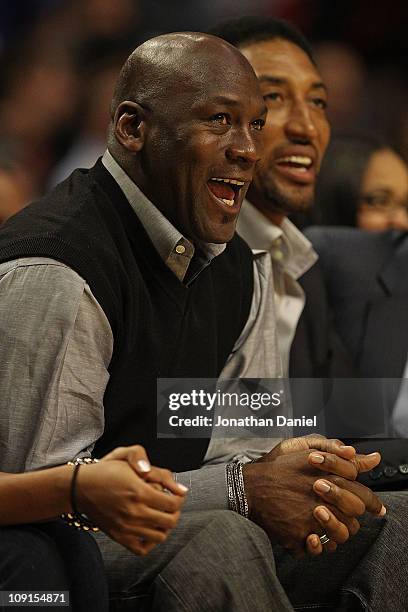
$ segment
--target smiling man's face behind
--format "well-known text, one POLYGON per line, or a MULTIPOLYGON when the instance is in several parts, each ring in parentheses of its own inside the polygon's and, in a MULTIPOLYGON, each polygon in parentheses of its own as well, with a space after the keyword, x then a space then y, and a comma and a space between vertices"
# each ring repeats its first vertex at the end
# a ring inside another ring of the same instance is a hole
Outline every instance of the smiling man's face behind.
POLYGON ((267 122, 264 131, 265 148, 263 157, 257 167, 256 175, 249 194, 250 201, 270 218, 308 209, 313 203, 316 178, 329 140, 330 130, 326 114, 327 96, 326 88, 316 68, 306 53, 295 44, 282 38, 274 39, 241 45, 240 49, 256 72, 268 110, 267 122))

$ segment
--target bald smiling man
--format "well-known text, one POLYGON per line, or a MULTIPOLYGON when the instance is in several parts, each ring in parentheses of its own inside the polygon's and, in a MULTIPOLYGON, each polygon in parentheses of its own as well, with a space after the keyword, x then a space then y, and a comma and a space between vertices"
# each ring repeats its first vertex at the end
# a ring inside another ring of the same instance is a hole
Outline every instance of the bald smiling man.
MULTIPOLYGON (((107 567, 112 597, 120 600, 120 609, 136 609, 139 594, 148 591, 150 609, 172 611, 284 611, 293 609, 276 575, 271 540, 299 556, 333 551, 353 534, 356 545, 334 572, 327 557, 320 556, 319 577, 330 577, 319 602, 336 597, 345 580, 352 576, 355 566, 371 567, 372 557, 397 535, 384 523, 382 502, 367 488, 353 482, 359 470, 368 470, 379 461, 378 455, 356 458, 354 450, 335 441, 315 438, 284 442, 251 465, 239 464, 255 458, 240 439, 239 448, 220 440, 156 440, 156 378, 278 377, 282 371, 277 349, 270 256, 254 256, 235 230, 238 214, 263 149, 262 129, 267 111, 253 70, 238 50, 216 37, 195 33, 178 33, 151 39, 136 49, 123 66, 114 97, 107 152, 90 171, 78 170, 48 195, 9 220, 0 231, 0 470, 15 472, 56 465, 93 452, 98 456, 119 445, 143 443, 152 462, 171 469, 190 491, 180 523, 160 546, 142 559, 102 534, 97 537, 107 567), (357 517, 366 510, 374 515, 363 537, 359 539, 357 517), (338 476, 328 490, 317 486, 321 474, 338 476), (309 450, 320 450, 317 460, 309 450)), ((81 489, 81 472, 78 481, 78 504, 88 493, 81 489)), ((398 539, 403 560, 407 551, 398 539)), ((300 581, 307 565, 299 565, 300 581)), ((308 569, 315 576, 315 566, 309 562, 308 569)), ((97 508, 107 524, 104 508, 97 508)))

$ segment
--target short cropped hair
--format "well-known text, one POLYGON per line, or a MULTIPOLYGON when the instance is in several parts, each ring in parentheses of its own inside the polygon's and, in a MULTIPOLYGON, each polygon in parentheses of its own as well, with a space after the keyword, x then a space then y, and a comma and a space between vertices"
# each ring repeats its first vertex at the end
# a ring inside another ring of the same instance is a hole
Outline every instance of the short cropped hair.
POLYGON ((276 39, 284 39, 294 44, 303 50, 314 65, 316 64, 312 52, 311 47, 306 39, 300 31, 292 24, 284 20, 271 17, 247 16, 222 22, 211 28, 208 33, 219 37, 225 40, 234 46, 239 48, 254 43, 276 39))

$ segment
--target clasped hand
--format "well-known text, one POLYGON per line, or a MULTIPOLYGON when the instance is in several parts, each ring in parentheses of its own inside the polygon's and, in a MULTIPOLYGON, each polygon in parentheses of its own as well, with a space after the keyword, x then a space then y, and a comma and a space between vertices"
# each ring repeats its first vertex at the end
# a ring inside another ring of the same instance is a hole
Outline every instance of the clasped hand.
POLYGON ((104 532, 121 544, 137 554, 144 555, 168 537, 169 533, 178 523, 187 488, 175 482, 170 471, 150 465, 144 448, 139 446, 117 448, 107 455, 99 462, 82 468, 78 474, 77 495, 79 509, 92 519, 104 532))
POLYGON ((380 500, 370 489, 355 481, 359 473, 373 469, 381 459, 379 452, 368 455, 357 455, 353 447, 344 445, 340 440, 331 440, 315 435, 284 441, 255 463, 244 466, 243 472, 251 519, 265 529, 273 543, 277 543, 289 550, 296 556, 302 556, 306 551, 315 556, 322 552, 323 546, 317 534, 327 534, 331 541, 324 545, 324 550, 331 552, 358 532, 360 525, 357 518, 367 511, 378 516, 385 515, 385 509, 380 500))

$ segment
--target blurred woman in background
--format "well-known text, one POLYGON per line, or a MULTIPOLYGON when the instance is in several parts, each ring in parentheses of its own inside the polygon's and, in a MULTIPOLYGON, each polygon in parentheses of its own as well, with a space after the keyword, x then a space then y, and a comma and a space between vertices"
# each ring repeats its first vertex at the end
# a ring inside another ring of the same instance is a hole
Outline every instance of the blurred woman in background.
POLYGON ((403 159, 392 149, 373 137, 339 137, 334 139, 328 148, 319 177, 316 195, 316 222, 323 225, 353 226, 370 231, 380 231, 389 229, 408 230, 408 169, 403 159))

